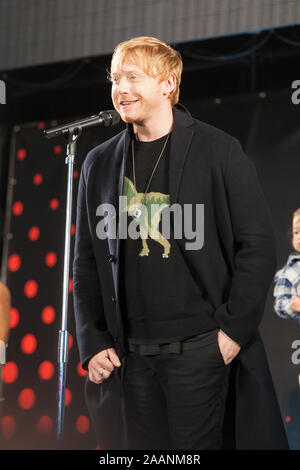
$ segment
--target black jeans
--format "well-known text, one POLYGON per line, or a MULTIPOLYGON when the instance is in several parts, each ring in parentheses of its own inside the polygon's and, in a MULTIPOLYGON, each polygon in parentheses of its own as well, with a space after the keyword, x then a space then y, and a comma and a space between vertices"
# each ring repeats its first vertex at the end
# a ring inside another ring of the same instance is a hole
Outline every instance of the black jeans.
POLYGON ((150 355, 141 355, 136 352, 128 352, 124 374, 124 386, 128 441, 129 449, 180 449, 191 450, 220 449, 222 445, 222 427, 229 381, 229 375, 230 365, 225 365, 217 340, 218 329, 197 336, 197 340, 182 342, 182 350, 178 353, 165 353, 150 355))

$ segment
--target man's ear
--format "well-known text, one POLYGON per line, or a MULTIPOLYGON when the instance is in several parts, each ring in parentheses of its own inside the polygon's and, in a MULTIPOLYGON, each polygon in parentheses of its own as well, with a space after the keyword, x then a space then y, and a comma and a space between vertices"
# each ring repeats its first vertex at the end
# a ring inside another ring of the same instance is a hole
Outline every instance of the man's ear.
POLYGON ((164 81, 163 93, 164 95, 168 95, 175 89, 176 85, 176 78, 174 74, 171 74, 169 78, 164 81))

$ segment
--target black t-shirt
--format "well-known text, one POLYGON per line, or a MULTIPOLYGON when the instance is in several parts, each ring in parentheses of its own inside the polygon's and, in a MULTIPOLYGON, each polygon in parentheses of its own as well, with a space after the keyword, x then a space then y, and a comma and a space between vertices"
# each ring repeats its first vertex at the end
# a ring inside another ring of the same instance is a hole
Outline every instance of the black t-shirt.
POLYGON ((158 344, 181 340, 212 329, 217 328, 217 324, 212 317, 214 309, 202 287, 196 282, 187 266, 173 233, 171 222, 170 239, 162 236, 162 214, 170 204, 168 177, 169 140, 157 167, 146 195, 145 189, 167 137, 167 135, 154 141, 148 142, 134 141, 135 159, 136 189, 134 185, 131 146, 127 157, 124 183, 123 196, 127 196, 127 227, 131 225, 138 238, 134 239, 130 238, 127 230, 127 238, 121 240, 120 283, 122 308, 125 313, 125 325, 127 332, 127 337, 130 342, 140 344, 158 344), (140 217, 136 217, 136 209, 142 210, 140 217), (151 214, 151 204, 155 204, 154 209, 151 214), (147 214, 141 203, 149 210, 147 214))

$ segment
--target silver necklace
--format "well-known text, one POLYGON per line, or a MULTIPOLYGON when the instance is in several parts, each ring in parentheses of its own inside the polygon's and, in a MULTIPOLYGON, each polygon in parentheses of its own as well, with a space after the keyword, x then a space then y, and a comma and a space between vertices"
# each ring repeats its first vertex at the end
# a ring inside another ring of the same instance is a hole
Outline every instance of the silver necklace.
MULTIPOLYGON (((162 149, 157 160, 147 184, 141 201, 139 205, 136 209, 134 213, 135 217, 139 218, 142 214, 142 210, 140 208, 143 204, 143 202, 145 198, 149 187, 157 167, 160 160, 163 154, 170 135, 170 133, 169 133, 166 139, 162 149)), ((132 158, 133 174, 134 186, 137 191, 136 182, 135 165, 134 144, 134 137, 132 137, 132 158)))

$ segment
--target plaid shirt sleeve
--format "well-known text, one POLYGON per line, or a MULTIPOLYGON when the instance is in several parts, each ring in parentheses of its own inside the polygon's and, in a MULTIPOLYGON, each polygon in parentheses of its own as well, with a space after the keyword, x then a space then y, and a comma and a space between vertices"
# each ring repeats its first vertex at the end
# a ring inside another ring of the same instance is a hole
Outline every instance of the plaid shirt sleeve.
POLYGON ((278 271, 277 272, 274 279, 275 285, 273 294, 275 298, 274 307, 275 311, 280 317, 285 318, 292 318, 296 320, 300 325, 300 313, 292 309, 290 305, 292 295, 298 295, 294 291, 294 283, 299 280, 299 273, 296 272, 293 266, 287 264, 284 268, 278 271))

